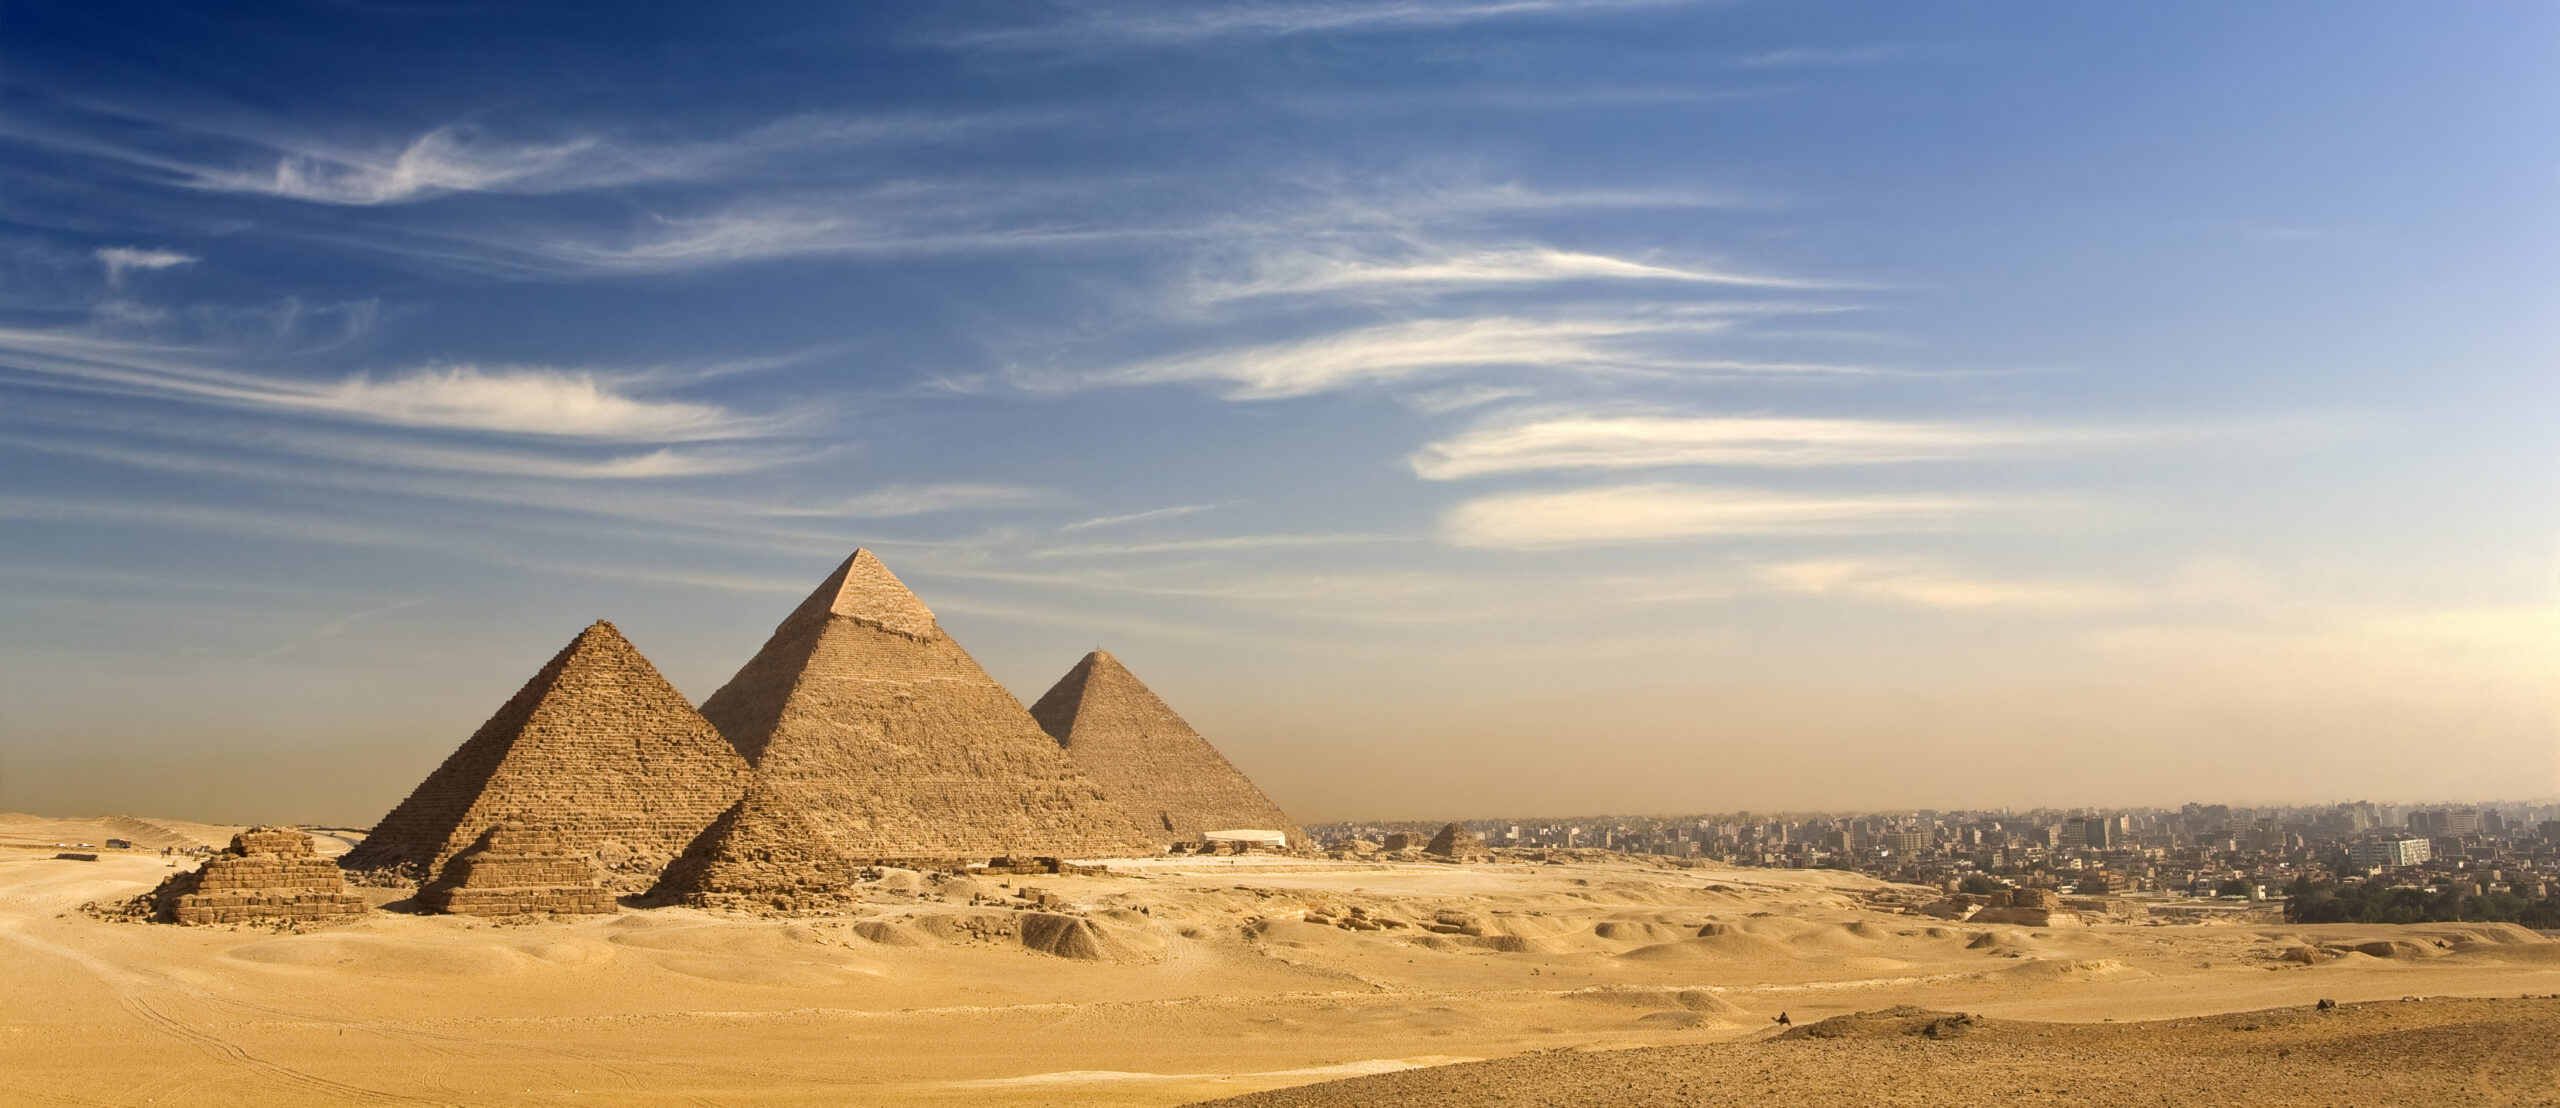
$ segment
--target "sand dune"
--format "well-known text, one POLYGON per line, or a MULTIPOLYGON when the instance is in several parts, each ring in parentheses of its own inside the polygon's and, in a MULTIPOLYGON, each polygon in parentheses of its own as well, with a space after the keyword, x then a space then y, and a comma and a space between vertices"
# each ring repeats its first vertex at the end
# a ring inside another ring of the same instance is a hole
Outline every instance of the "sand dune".
POLYGON ((0 850, 0 1102, 322 1104, 415 1099, 444 1103, 1171 1104, 1366 1074, 1412 1080, 1453 1061, 1552 1058, 1555 1052, 1723 1044, 1754 1051, 1782 1010, 1800 1022, 1903 1004, 1985 1015, 1995 1027, 2047 1020, 2086 1026, 2409 995, 2560 993, 2560 943, 2512 926, 2099 926, 2064 931, 1951 923, 1867 906, 1878 883, 1836 872, 1639 869, 1632 865, 1400 865, 1254 857, 1129 860, 1107 876, 953 880, 902 872, 871 884, 849 914, 782 919, 670 907, 533 923, 383 912, 301 933, 112 923, 76 911, 81 902, 133 895, 171 872, 156 853, 103 851, 98 863, 53 860, 52 841, 107 825, 18 819, 7 826, 32 846, 0 850), (1018 896, 1026 882, 1049 899, 1037 908, 1018 896))
POLYGON ((2300 1007, 2152 1023, 2055 1024, 2000 1020, 1912 1007, 1843 1016, 1762 1040, 1604 1052, 1549 1051, 1500 1060, 1358 1077, 1208 1102, 1233 1108, 1556 1106, 1601 1105, 1661 1108, 1757 1103, 1923 1106, 1973 1102, 2103 1106, 2179 1104, 2551 1104, 2560 1101, 2560 999, 2436 1000, 2351 1005, 2329 1012, 2300 1007))

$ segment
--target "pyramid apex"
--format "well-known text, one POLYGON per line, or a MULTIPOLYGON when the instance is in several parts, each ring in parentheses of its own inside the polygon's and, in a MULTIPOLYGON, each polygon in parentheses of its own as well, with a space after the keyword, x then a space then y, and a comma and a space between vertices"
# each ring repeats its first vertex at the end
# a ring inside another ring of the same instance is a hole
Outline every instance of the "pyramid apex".
POLYGON ((804 621, 843 618, 915 639, 930 639, 942 636, 934 615, 868 548, 858 548, 818 586, 784 622, 787 626, 804 621))

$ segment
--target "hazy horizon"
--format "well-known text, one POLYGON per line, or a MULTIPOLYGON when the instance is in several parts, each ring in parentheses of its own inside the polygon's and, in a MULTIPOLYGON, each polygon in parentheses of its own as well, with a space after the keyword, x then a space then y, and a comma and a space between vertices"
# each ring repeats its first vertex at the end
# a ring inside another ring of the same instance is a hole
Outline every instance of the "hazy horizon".
POLYGON ((2321 802, 2338 797, 2560 795, 2560 73, 2547 63, 2560 11, 2544 5, 1974 6, 1613 1, 1276 3, 909 10, 534 7, 449 13, 331 2, 239 14, 170 3, 17 11, 0 56, 0 810, 370 824, 591 620, 610 619, 697 704, 855 546, 876 549, 990 673, 1028 702, 1095 646, 1112 651, 1302 822, 1474 812, 1815 810, 2321 802))

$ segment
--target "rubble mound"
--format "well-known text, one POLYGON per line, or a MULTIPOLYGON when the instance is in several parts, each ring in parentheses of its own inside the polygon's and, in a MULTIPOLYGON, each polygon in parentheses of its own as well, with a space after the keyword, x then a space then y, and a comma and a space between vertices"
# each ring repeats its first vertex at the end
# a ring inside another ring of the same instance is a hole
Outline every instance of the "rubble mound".
POLYGON ((774 786, 760 782, 750 785, 746 795, 711 824, 667 869, 648 897, 652 902, 741 911, 807 911, 840 908, 854 899, 855 866, 834 851, 800 807, 778 795, 774 786))
POLYGON ((1029 709, 1033 719, 1106 794, 1140 819, 1152 821, 1166 843, 1201 840, 1207 833, 1224 828, 1272 829, 1284 836, 1284 848, 1303 849, 1307 844, 1304 830, 1182 718, 1111 654, 1097 650, 1085 656, 1029 709))
POLYGON ((1491 851, 1481 835, 1459 823, 1452 822, 1443 827, 1424 848, 1426 853, 1458 861, 1491 860, 1491 851))
POLYGON ((1811 1024, 1792 1028, 1778 1037, 1785 1039, 1889 1038, 1915 1036, 1937 1039, 1960 1037, 1982 1029, 1987 1025, 1981 1016, 1928 1009, 1913 1006, 1896 1007, 1833 1017, 1811 1024))
POLYGON ((1019 942, 1027 949, 1068 959, 1125 963, 1150 961, 1149 941, 1141 934, 1082 916, 1043 912, 1028 912, 1021 915, 1018 922, 1019 942))
POLYGON ((559 827, 512 817, 490 828, 469 848, 454 856, 437 878, 421 891, 420 902, 430 910, 456 914, 491 916, 527 914, 595 914, 617 912, 615 897, 601 886, 591 857, 567 847, 559 827))
POLYGON ((275 921, 315 922, 356 917, 369 910, 365 900, 347 891, 338 863, 318 856, 308 835, 288 828, 254 827, 234 835, 228 848, 196 870, 170 878, 151 894, 156 919, 190 925, 275 921))

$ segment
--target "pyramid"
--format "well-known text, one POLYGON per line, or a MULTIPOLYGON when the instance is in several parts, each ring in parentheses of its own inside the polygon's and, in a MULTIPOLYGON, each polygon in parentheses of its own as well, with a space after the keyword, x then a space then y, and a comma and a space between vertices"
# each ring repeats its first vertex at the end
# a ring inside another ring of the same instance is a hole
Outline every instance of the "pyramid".
POLYGON ((1104 791, 1153 827, 1167 841, 1199 841, 1206 832, 1246 829, 1274 830, 1284 833, 1291 848, 1305 844, 1304 832, 1277 805, 1114 657, 1097 650, 1085 656, 1030 709, 1035 720, 1104 791))
POLYGON ((853 900, 854 867, 831 848, 798 804, 783 799, 771 785, 752 783, 743 798, 718 818, 666 870, 649 894, 650 901, 698 907, 741 909, 805 910, 834 908, 853 900))
POLYGON ((595 914, 616 912, 616 899, 600 885, 592 857, 567 847, 559 826, 539 821, 510 818, 491 826, 474 844, 456 855, 422 891, 419 900, 432 910, 456 914, 501 916, 537 913, 564 914, 595 914))
POLYGON ((575 638, 381 822, 345 860, 350 869, 404 869, 423 879, 440 875, 449 860, 502 820, 523 815, 557 829, 563 849, 593 856, 614 870, 606 879, 616 888, 642 886, 741 794, 750 772, 744 760, 610 623, 598 621, 575 638))
POLYGON ((798 805, 835 852, 850 860, 983 858, 1008 855, 1092 857, 1159 853, 1156 837, 1100 790, 1040 729, 1015 698, 989 677, 937 623, 933 615, 870 551, 858 549, 779 625, 763 648, 702 706, 702 714, 744 754, 764 779, 798 805))
POLYGON ((345 891, 342 872, 335 861, 318 856, 309 836, 292 828, 254 827, 234 835, 228 849, 212 858, 196 871, 169 878, 151 894, 158 918, 185 924, 231 923, 276 920, 316 922, 355 917, 370 911, 366 900, 345 891))

